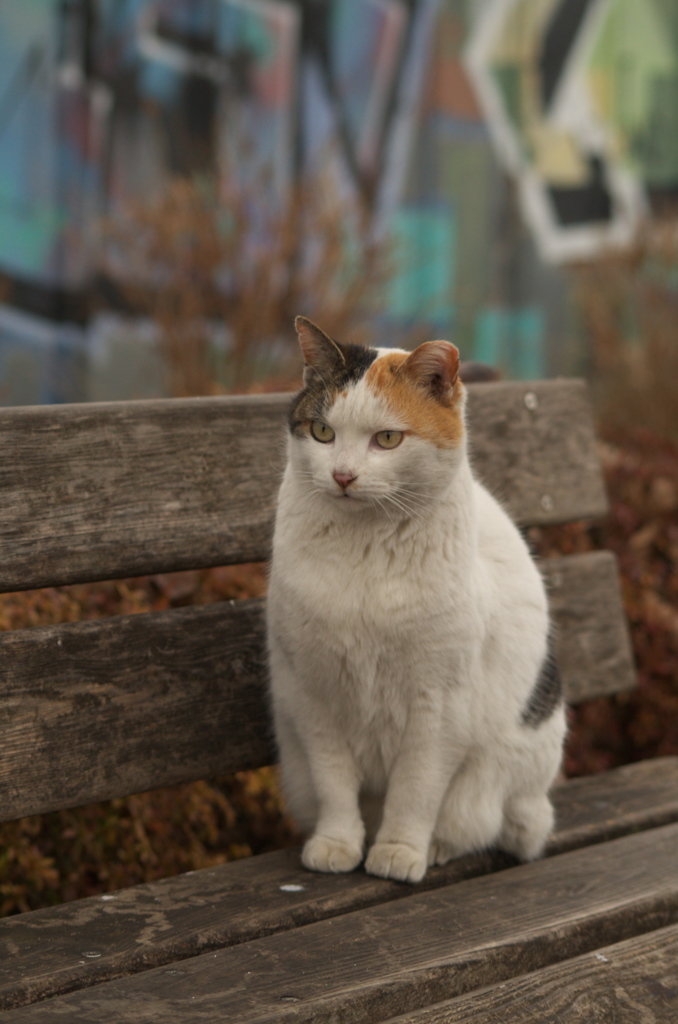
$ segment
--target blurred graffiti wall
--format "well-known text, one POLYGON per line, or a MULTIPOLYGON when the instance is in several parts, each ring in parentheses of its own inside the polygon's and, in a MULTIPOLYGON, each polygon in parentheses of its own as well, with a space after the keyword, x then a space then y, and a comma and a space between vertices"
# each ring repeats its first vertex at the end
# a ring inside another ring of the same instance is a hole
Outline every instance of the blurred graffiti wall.
POLYGON ((395 274, 385 294, 378 328, 385 341, 396 343, 417 323, 457 342, 466 357, 488 361, 521 378, 581 370, 586 365, 569 296, 567 266, 629 242, 642 218, 678 196, 678 5, 672 0, 313 0, 5 0, 0 6, 0 403, 22 403, 158 394, 161 374, 149 329, 129 326, 101 298, 93 304, 101 219, 132 198, 154 198, 174 175, 229 174, 252 179, 266 171, 272 196, 282 195, 299 176, 329 165, 337 188, 366 198, 375 229, 394 238, 395 274))

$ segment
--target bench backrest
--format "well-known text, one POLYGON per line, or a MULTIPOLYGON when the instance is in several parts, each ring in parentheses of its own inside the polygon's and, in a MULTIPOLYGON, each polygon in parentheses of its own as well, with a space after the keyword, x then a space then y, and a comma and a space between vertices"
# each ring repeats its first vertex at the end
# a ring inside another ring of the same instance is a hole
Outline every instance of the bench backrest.
MULTIPOLYGON (((268 557, 277 488, 284 459, 286 394, 5 409, 0 414, 0 590, 8 591, 264 560, 268 557)), ((0 633, 0 821, 272 763, 274 753, 267 709, 263 601, 247 600, 0 633)), ((524 527, 600 517, 606 506, 585 384, 576 380, 531 383, 494 383, 469 386, 469 415, 476 471, 524 527)), ((556 651, 569 699, 575 701, 632 687, 634 678, 613 555, 600 552, 544 561, 557 628, 556 651)))

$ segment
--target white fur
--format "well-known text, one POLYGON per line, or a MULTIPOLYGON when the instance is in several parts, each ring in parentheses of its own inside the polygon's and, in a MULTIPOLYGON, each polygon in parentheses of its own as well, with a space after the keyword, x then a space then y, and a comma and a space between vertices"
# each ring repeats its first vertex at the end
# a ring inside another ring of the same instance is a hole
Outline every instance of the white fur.
POLYGON ((362 380, 339 397, 325 418, 337 435, 331 444, 292 437, 278 505, 268 603, 268 622, 271 689, 284 792, 291 815, 310 835, 302 852, 305 866, 321 871, 350 871, 362 860, 367 842, 367 872, 416 883, 429 865, 497 843, 524 860, 540 855, 553 823, 547 792, 558 769, 565 726, 562 707, 536 728, 520 720, 547 652, 548 614, 543 584, 519 533, 497 502, 472 476, 464 442, 454 450, 439 448, 411 434, 394 450, 379 450, 370 440, 378 430, 405 428, 362 380), (345 497, 332 476, 333 470, 357 477, 345 497))

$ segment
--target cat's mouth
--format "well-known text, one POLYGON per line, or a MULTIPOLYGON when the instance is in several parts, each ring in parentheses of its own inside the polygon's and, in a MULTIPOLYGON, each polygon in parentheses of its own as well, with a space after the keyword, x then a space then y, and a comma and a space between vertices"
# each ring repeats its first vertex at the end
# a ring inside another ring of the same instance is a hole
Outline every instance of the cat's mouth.
POLYGON ((342 490, 332 491, 330 496, 344 505, 355 505, 364 504, 364 497, 353 490, 345 489, 347 490, 342 490))

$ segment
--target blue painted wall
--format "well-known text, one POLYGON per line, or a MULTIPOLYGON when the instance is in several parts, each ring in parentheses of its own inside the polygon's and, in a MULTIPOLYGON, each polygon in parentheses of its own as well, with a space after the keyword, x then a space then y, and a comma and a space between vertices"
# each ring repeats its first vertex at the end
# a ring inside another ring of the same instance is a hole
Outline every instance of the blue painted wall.
MULTIPOLYGON (((375 227, 389 230, 398 243, 395 278, 385 294, 380 322, 385 336, 396 342, 416 323, 458 342, 465 356, 499 364, 508 374, 530 377, 578 369, 570 340, 574 329, 564 272, 543 258, 542 238, 519 202, 522 178, 535 164, 529 119, 511 91, 510 82, 533 81, 535 72, 520 49, 503 46, 520 20, 526 38, 540 32, 543 45, 523 50, 543 55, 554 19, 568 15, 568 0, 552 0, 548 17, 537 25, 524 1, 466 0, 327 0, 309 5, 281 0, 5 0, 0 6, 0 290, 0 401, 62 401, 90 395, 92 374, 114 372, 101 356, 106 330, 86 313, 100 218, 127 199, 155 196, 172 175, 231 169, 246 179, 270 169, 273 192, 281 195, 295 177, 330 160, 339 189, 369 196, 375 227), (485 69, 497 92, 498 121, 508 117, 529 159, 519 167, 511 167, 486 104, 482 77, 470 71, 469 53, 486 32, 485 69)), ((644 196, 678 194, 678 146, 663 145, 653 156, 644 123, 674 125, 678 94, 678 21, 672 0, 648 0, 641 26, 629 32, 634 7, 625 0, 612 0, 609 19, 600 22, 587 68, 603 110, 629 151, 628 166, 644 196), (642 85, 643 124, 633 109, 615 104, 609 85, 631 46, 642 85), (650 46, 660 30, 662 53, 650 46)), ((547 160, 546 189, 564 167, 547 160)), ((151 393, 156 384, 139 384, 141 393, 151 393)))

